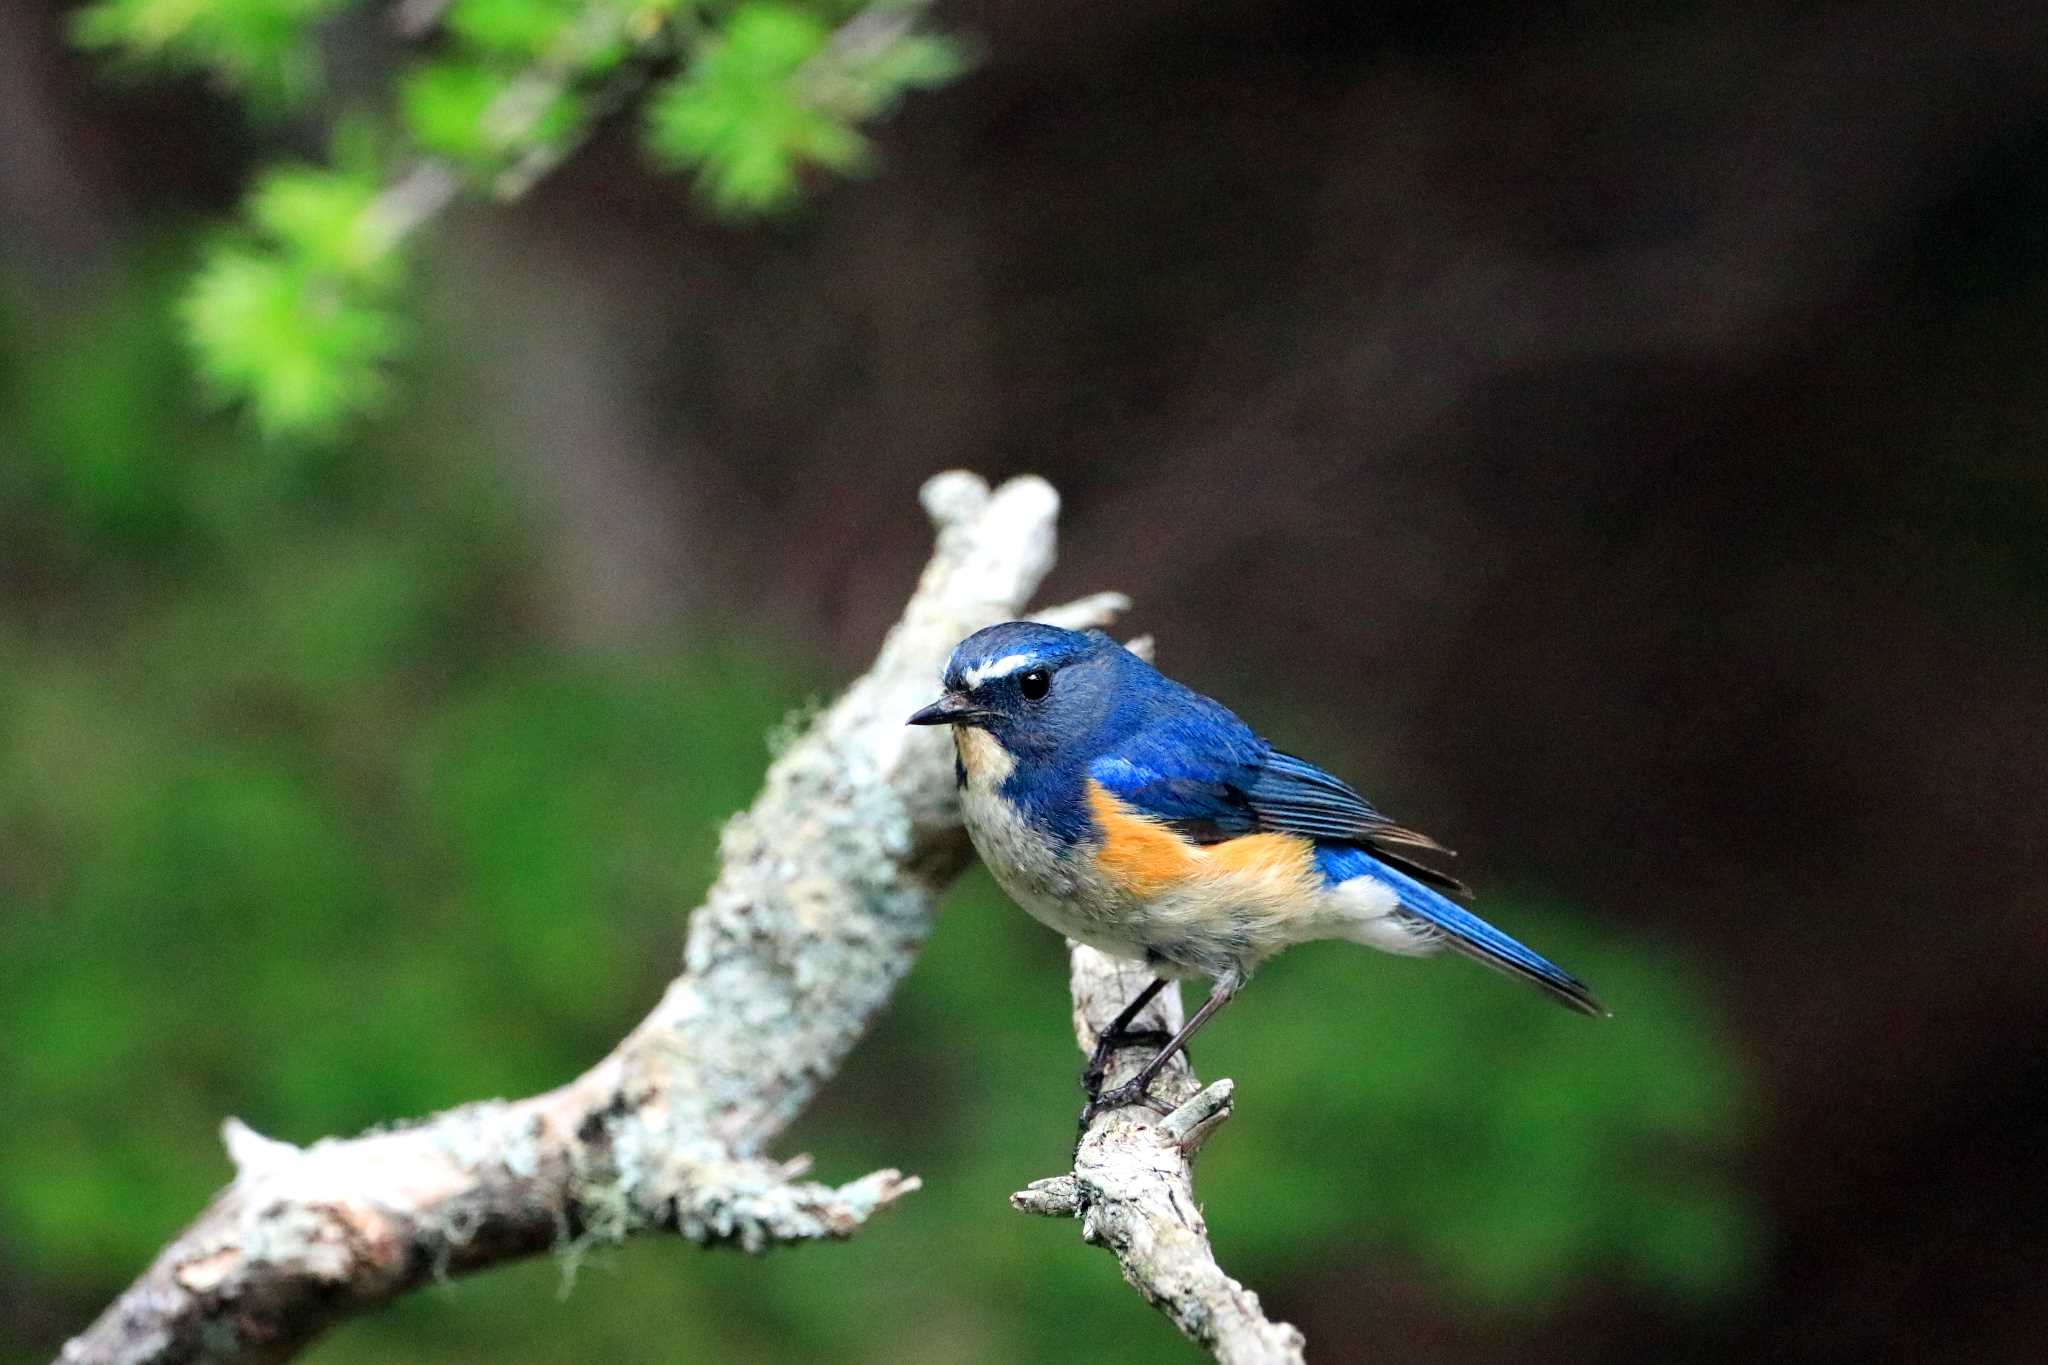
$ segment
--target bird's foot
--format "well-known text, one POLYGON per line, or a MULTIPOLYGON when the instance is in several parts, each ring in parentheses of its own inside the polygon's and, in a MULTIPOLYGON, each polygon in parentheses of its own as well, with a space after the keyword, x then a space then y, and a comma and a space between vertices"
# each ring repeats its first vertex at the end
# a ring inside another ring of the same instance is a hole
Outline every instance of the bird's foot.
POLYGON ((1165 1029, 1122 1029, 1105 1031, 1100 1035, 1080 1078, 1083 1091, 1092 1098, 1100 1092, 1111 1059, 1117 1051, 1132 1047, 1162 1048, 1171 1038, 1165 1029))
POLYGON ((1172 1112, 1173 1106, 1147 1092, 1151 1076, 1131 1081, 1107 1091, 1091 1095, 1080 1114, 1079 1125, 1084 1132, 1097 1116, 1113 1110, 1141 1104, 1162 1115, 1172 1112))

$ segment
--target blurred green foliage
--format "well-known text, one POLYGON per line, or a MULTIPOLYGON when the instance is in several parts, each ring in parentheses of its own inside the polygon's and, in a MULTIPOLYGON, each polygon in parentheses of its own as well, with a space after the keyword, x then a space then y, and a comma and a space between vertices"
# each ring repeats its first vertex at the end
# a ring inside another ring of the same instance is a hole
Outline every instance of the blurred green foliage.
MULTIPOLYGON (((594 120, 649 86, 644 142, 658 164, 691 173, 716 210, 737 218, 789 210, 814 171, 855 174, 872 162, 860 125, 886 115, 905 93, 949 82, 966 66, 957 43, 916 29, 922 0, 452 0, 416 59, 401 66, 383 103, 346 111, 351 134, 329 168, 294 166, 260 174, 244 205, 244 229, 208 245, 181 309, 198 368, 218 397, 247 406, 260 431, 274 437, 326 437, 379 402, 404 335, 406 241, 435 208, 418 189, 452 175, 506 197, 520 194, 586 137, 594 120)), ((321 97, 320 42, 347 0, 98 0, 78 13, 73 36, 130 69, 199 70, 246 97, 257 113, 337 118, 321 97)))
MULTIPOLYGON (((179 283, 176 252, 141 257, 94 308, 54 331, 0 309, 0 565, 16 588, 0 601, 0 801, 1 1082, 14 1118, 0 1129, 0 1256, 34 1267, 76 1328, 226 1176, 216 1130, 224 1113, 297 1141, 558 1082, 601 1054, 651 1003, 676 963, 684 910, 710 877, 718 821, 751 797, 776 723, 831 685, 816 667, 737 641, 646 657, 591 657, 550 642, 526 513, 464 426, 462 400, 414 413, 339 457, 302 449, 292 460, 189 408, 166 300, 179 283)), ((1240 1080, 1240 1114, 1203 1154, 1202 1187, 1220 1254, 1283 1314, 1316 1274, 1400 1256, 1474 1311, 1523 1322, 1578 1275, 1621 1277, 1679 1302, 1732 1288, 1749 1272, 1758 1229, 1733 1172, 1751 1101, 1700 994, 1672 964, 1581 930, 1562 906, 1496 895, 1487 911, 1599 983, 1617 1018, 1591 1024, 1464 963, 1402 961, 1328 944, 1283 956, 1201 1041, 1201 1071, 1240 1080)), ((786 1146, 814 1150, 828 1179, 894 1163, 923 1174, 928 1187, 852 1243, 747 1260, 659 1241, 591 1254, 564 1302, 561 1266, 538 1263, 431 1291, 336 1334, 315 1360, 1063 1359, 1081 1332, 1108 1358, 1178 1360, 1188 1352, 1071 1227, 1012 1215, 1004 1196, 1063 1165, 1079 1100, 1060 945, 975 876, 952 899, 902 994, 786 1146)), ((263 223, 343 270, 359 268, 359 240, 317 233, 332 186, 268 181, 263 223)), ((55 1344, 0 1336, 8 1353, 33 1360, 55 1344)))
POLYGON ((225 86, 246 93, 262 110, 273 111, 307 99, 318 86, 319 62, 313 39, 316 24, 350 5, 350 0, 96 0, 77 12, 72 31, 80 45, 108 52, 134 65, 158 64, 175 70, 205 72, 225 86))
POLYGON ((649 103, 648 140, 658 157, 678 167, 698 169, 700 182, 715 205, 732 213, 784 208, 799 196, 806 168, 852 173, 868 164, 869 146, 856 124, 883 115, 908 91, 942 84, 958 75, 962 63, 957 47, 943 39, 913 33, 832 52, 833 31, 826 17, 797 5, 761 2, 742 5, 686 72, 662 85, 649 103))
POLYGON ((182 312, 203 379, 222 398, 246 400, 258 428, 272 436, 330 431, 342 417, 368 411, 386 390, 383 366, 396 350, 403 328, 391 305, 401 275, 394 236, 377 210, 378 179, 368 158, 356 157, 353 165, 332 171, 299 166, 267 172, 249 196, 250 232, 214 243, 184 297, 182 312))

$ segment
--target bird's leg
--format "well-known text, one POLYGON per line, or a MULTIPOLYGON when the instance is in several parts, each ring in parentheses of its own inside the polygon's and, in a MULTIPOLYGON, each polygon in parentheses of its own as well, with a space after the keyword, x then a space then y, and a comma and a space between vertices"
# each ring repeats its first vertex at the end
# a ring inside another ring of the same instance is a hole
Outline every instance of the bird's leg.
POLYGON ((1184 1049, 1190 1038, 1216 1013, 1234 997, 1243 984, 1243 976, 1234 973, 1216 979, 1204 1004, 1146 1065, 1135 1077, 1110 1091, 1093 1096, 1083 1110, 1080 1121, 1083 1130, 1098 1114, 1141 1102, 1161 1114, 1170 1112, 1170 1107, 1145 1093, 1150 1083, 1169 1060, 1184 1049))
POLYGON ((1099 1092, 1110 1060, 1116 1051, 1126 1046, 1139 1045, 1160 1046, 1169 1040, 1164 1029, 1130 1030, 1130 1023, 1168 983, 1164 977, 1157 977, 1136 995, 1106 1028, 1101 1031, 1081 1077, 1082 1088, 1091 1098, 1099 1092))

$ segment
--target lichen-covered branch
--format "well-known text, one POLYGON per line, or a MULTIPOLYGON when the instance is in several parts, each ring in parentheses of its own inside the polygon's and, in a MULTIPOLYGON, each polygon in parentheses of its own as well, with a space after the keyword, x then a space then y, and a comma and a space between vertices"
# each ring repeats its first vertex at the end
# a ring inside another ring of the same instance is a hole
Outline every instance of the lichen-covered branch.
MULTIPOLYGON (((1200 1089, 1183 1054, 1167 1064, 1150 1092, 1179 1106, 1163 1118, 1140 1106, 1098 1115, 1079 1139, 1072 1173, 1040 1180, 1011 1197, 1012 1206, 1026 1213, 1081 1218, 1083 1241, 1106 1246, 1116 1255, 1126 1280, 1191 1338, 1227 1365, 1302 1365, 1305 1340, 1295 1327, 1266 1318, 1256 1294, 1225 1274, 1217 1262, 1193 1187, 1192 1161, 1200 1145, 1229 1116, 1234 1084, 1224 1079, 1200 1089)), ((1084 1053, 1091 1052, 1098 1034, 1152 977, 1140 964, 1121 961, 1080 945, 1071 945, 1071 980, 1077 1038, 1084 1053)), ((1133 1024, 1175 1031, 1183 1020, 1178 987, 1168 987, 1133 1024)), ((1149 1058, 1142 1049, 1119 1051, 1104 1084, 1122 1084, 1149 1058)))
MULTIPOLYGON (((954 472, 929 481, 922 498, 939 531, 935 553, 873 666, 770 765, 762 794, 724 833, 720 876, 690 923, 683 971, 648 1017, 602 1062, 558 1090, 520 1101, 475 1103, 406 1127, 296 1148, 229 1120, 224 1132, 237 1177, 61 1357, 75 1365, 284 1360, 339 1317, 388 1300, 433 1276, 461 1273, 575 1241, 668 1229, 700 1243, 745 1247, 846 1236, 918 1183, 887 1169, 837 1187, 798 1180, 803 1163, 771 1160, 764 1152, 835 1070, 907 969, 929 930, 935 899, 970 857, 954 805, 951 750, 944 735, 903 723, 928 696, 949 649, 974 628, 1018 614, 1052 562, 1057 495, 1040 479, 1017 479, 992 493, 980 479, 954 472)), ((1101 623, 1122 604, 1107 594, 1059 612, 1067 625, 1101 623)))

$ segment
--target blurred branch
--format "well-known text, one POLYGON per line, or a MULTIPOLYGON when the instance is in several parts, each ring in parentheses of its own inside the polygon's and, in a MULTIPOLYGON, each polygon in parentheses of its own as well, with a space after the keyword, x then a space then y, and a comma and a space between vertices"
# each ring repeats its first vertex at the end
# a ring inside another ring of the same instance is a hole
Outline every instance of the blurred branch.
POLYGON ((426 39, 439 28, 452 0, 395 0, 390 9, 387 22, 392 31, 403 38, 416 41, 426 39))
MULTIPOLYGON (((553 48, 512 81, 484 114, 484 123, 501 146, 521 149, 510 165, 493 179, 492 192, 502 199, 519 199, 582 143, 583 137, 554 141, 534 136, 552 104, 580 82, 595 55, 616 44, 650 58, 668 44, 667 28, 624 5, 593 4, 561 34, 553 48)), ((585 125, 584 136, 647 78, 628 63, 622 74, 605 83, 606 95, 585 125)))
MULTIPOLYGON (((746 1248, 847 1236, 918 1183, 886 1169, 838 1187, 797 1181, 803 1166, 762 1154, 836 1069, 905 972, 929 930, 936 897, 967 861, 946 737, 902 723, 928 697, 947 652, 968 632, 1019 611, 1052 563, 1057 496, 1043 480, 1016 479, 992 493, 977 477, 953 472, 927 482, 922 499, 939 532, 934 556, 872 667, 769 766, 761 796, 724 830, 720 876, 690 922, 683 972, 613 1053, 570 1084, 532 1099, 475 1103, 408 1126, 296 1148, 229 1120, 223 1131, 237 1177, 61 1357, 77 1365, 286 1360, 338 1318, 383 1303, 429 1280, 580 1242, 667 1230, 704 1244, 746 1248)), ((1105 594, 1060 613, 1073 626, 1104 622, 1123 603, 1105 594)))
POLYGON ((386 246, 395 245, 448 207, 461 191, 461 181, 454 169, 439 161, 422 160, 378 195, 373 205, 374 220, 386 246))
MULTIPOLYGON (((1193 1189, 1192 1160, 1199 1147, 1229 1116, 1234 1085, 1226 1079, 1200 1089, 1183 1054, 1168 1063, 1150 1092, 1179 1106, 1164 1119, 1139 1106, 1099 1114, 1079 1139, 1072 1173, 1040 1180, 1011 1197, 1012 1206, 1025 1213, 1081 1218, 1083 1240, 1114 1251, 1126 1280, 1187 1335, 1227 1365, 1302 1365, 1305 1342, 1298 1328, 1266 1318, 1256 1294, 1225 1274, 1216 1261, 1193 1189)), ((1083 1053, 1092 1052, 1097 1035, 1152 978, 1149 969, 1070 944, 1075 1031, 1083 1053)), ((1133 1025, 1173 1033, 1183 1022, 1178 987, 1169 985, 1133 1025)), ((1134 1047, 1117 1052, 1104 1085, 1120 1084, 1144 1064, 1150 1054, 1134 1047)))

